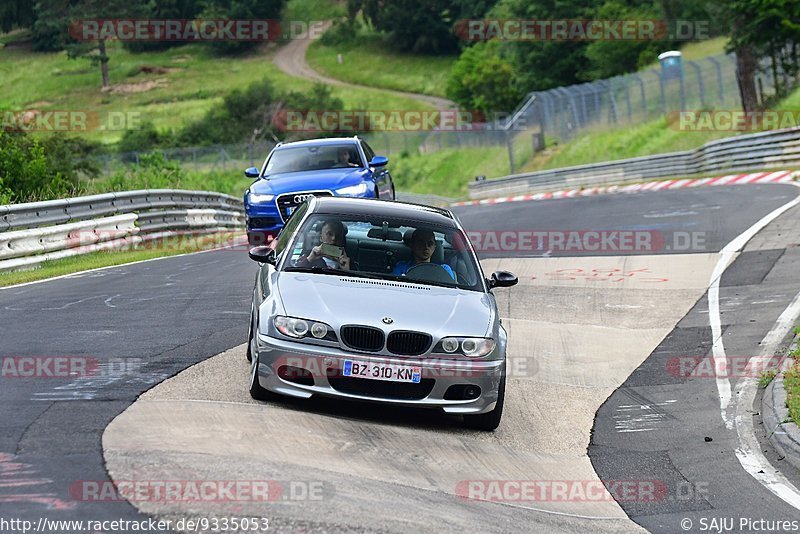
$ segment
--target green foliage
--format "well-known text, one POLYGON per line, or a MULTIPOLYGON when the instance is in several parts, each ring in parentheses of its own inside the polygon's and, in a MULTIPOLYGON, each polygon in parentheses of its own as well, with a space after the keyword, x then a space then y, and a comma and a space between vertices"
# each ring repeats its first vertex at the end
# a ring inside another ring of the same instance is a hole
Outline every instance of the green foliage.
POLYGON ((222 106, 213 108, 201 119, 187 126, 176 135, 177 146, 189 146, 252 142, 262 139, 284 138, 286 134, 272 121, 281 110, 289 109, 299 111, 318 110, 339 110, 344 108, 342 100, 332 96, 331 88, 323 84, 315 84, 309 93, 294 92, 284 93, 277 91, 269 80, 267 79, 252 84, 244 90, 235 90, 224 98, 222 106))
POLYGON ((331 26, 321 37, 320 42, 326 46, 332 46, 355 43, 359 41, 364 28, 363 23, 357 18, 350 18, 342 17, 334 20, 331 26))
POLYGON ((777 370, 772 369, 766 370, 761 372, 758 382, 758 388, 764 389, 770 384, 777 374, 777 370))
POLYGON ((122 153, 131 152, 139 152, 148 151, 157 146, 163 146, 168 144, 169 135, 164 133, 159 132, 151 122, 147 122, 142 124, 139 129, 127 129, 117 145, 117 151, 122 153))
POLYGON ((0 129, 0 183, 0 195, 6 200, 18 202, 59 198, 80 193, 79 177, 96 170, 88 159, 88 155, 92 150, 87 142, 71 138, 53 137, 42 141, 21 133, 9 133, 0 129))
POLYGON ((516 107, 523 95, 515 86, 513 64, 502 55, 500 41, 490 41, 477 44, 465 50, 452 68, 446 89, 447 96, 465 109, 482 111, 488 115, 497 111, 511 111, 516 107))
MULTIPOLYGON (((200 19, 211 20, 215 19, 230 20, 279 20, 285 0, 207 0, 206 6, 199 16, 200 19)), ((218 40, 210 43, 213 49, 221 54, 238 54, 252 49, 260 43, 256 41, 240 41, 218 40)))
POLYGON ((7 32, 15 28, 29 28, 33 23, 35 19, 34 10, 34 2, 30 0, 4 0, 0 5, 0 32, 7 32))
POLYGON ((456 0, 349 0, 348 11, 353 14, 360 9, 367 21, 373 25, 376 30, 387 32, 395 46, 402 51, 418 53, 446 53, 457 49, 458 41, 453 31, 453 27, 460 16, 459 8, 463 2, 456 0))
POLYGON ((10 189, 6 188, 3 184, 2 178, 0 178, 0 205, 9 204, 12 199, 12 193, 10 189))
POLYGON ((795 362, 784 374, 784 385, 787 395, 786 403, 789 410, 791 419, 800 426, 800 364, 796 359, 795 362))
MULTIPOLYGON (((657 59, 658 54, 671 47, 662 41, 644 40, 640 41, 628 40, 597 40, 591 42, 586 46, 585 53, 588 63, 585 77, 589 79, 601 79, 635 71, 642 67, 650 64, 657 59)), ((654 4, 647 4, 639 6, 630 6, 623 0, 609 0, 597 11, 596 18, 603 20, 655 20, 661 17, 660 11, 654 4)))
POLYGON ((159 151, 140 155, 138 164, 130 167, 116 174, 104 182, 104 191, 110 191, 168 188, 181 188, 186 176, 179 163, 169 161, 159 151))

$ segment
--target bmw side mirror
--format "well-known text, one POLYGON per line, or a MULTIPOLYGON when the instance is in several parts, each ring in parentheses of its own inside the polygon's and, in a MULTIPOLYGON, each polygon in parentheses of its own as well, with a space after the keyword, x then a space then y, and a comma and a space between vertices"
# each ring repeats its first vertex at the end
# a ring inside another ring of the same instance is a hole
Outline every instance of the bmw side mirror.
POLYGON ((516 275, 508 271, 496 271, 491 275, 491 279, 488 280, 489 286, 490 288, 499 287, 510 287, 515 285, 518 283, 518 279, 516 275))
POLYGON ((246 169, 244 173, 247 178, 259 178, 260 174, 259 168, 255 167, 251 167, 246 169))
POLYGON ((275 252, 273 248, 269 246, 257 246, 249 249, 249 257, 253 260, 260 263, 268 263, 274 266, 277 262, 275 252))
POLYGON ((381 156, 377 156, 376 154, 369 163, 370 168, 371 167, 381 167, 387 165, 389 161, 387 157, 381 156))

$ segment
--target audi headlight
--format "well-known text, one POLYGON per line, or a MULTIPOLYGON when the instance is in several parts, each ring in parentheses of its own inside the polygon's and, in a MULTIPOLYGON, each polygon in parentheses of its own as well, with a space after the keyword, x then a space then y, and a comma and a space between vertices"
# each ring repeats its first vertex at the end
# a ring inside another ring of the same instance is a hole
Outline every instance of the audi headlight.
POLYGON ((365 194, 368 190, 368 183, 362 183, 360 184, 346 187, 335 190, 339 195, 343 195, 352 196, 365 194))
POLYGON ((250 193, 249 198, 251 203, 263 203, 272 201, 275 197, 275 195, 269 194, 264 194, 250 193))
POLYGON ((451 337, 444 337, 437 345, 432 352, 437 353, 446 353, 450 354, 457 353, 472 358, 477 358, 486 356, 492 352, 496 346, 495 340, 491 338, 473 338, 451 337))
POLYGON ((324 323, 316 321, 299 318, 283 316, 276 316, 273 321, 276 329, 283 335, 297 339, 309 338, 312 337, 319 340, 338 341, 331 327, 324 323))

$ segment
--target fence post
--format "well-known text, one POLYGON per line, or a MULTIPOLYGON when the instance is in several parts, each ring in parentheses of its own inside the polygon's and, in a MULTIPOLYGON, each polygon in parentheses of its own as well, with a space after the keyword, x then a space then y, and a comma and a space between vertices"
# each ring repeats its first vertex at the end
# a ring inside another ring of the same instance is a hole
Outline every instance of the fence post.
POLYGON ((699 95, 701 108, 706 108, 705 99, 704 83, 701 69, 697 63, 693 61, 687 61, 686 63, 692 66, 695 72, 698 79, 699 95))
POLYGON ((639 82, 640 88, 640 95, 642 104, 642 108, 644 115, 644 120, 646 121, 648 117, 647 104, 644 83, 640 76, 636 74, 632 74, 631 77, 635 79, 639 82))
POLYGON ((719 61, 713 57, 706 58, 715 66, 720 103, 724 103, 725 99, 724 91, 724 87, 722 77, 721 65, 719 61))
POLYGON ((632 121, 632 111, 630 95, 630 84, 627 79, 623 81, 625 88, 625 96, 627 111, 628 121, 629 125, 632 121))
POLYGON ((609 123, 613 122, 615 125, 618 121, 618 113, 616 100, 614 94, 613 85, 610 80, 606 80, 605 83, 607 87, 609 100, 609 123))
POLYGON ((506 137, 506 141, 509 160, 510 174, 514 175, 515 171, 515 165, 513 151, 513 136, 511 136, 508 130, 505 131, 506 137))
POLYGON ((665 92, 664 81, 662 76, 659 72, 654 70, 654 74, 658 77, 659 82, 660 94, 661 114, 664 115, 666 114, 666 97, 665 92))

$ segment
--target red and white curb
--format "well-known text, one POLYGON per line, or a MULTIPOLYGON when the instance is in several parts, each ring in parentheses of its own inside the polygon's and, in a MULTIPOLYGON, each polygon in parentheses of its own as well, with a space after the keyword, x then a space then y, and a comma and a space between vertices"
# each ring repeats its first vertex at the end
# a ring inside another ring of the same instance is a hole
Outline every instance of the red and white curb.
POLYGON ((775 171, 755 173, 727 175, 722 177, 666 180, 654 182, 648 182, 621 186, 615 185, 594 187, 583 189, 575 189, 525 195, 459 202, 452 203, 451 206, 464 206, 523 201, 544 200, 617 193, 631 193, 643 191, 655 191, 669 189, 677 189, 688 187, 753 184, 776 183, 785 183, 793 181, 796 176, 800 176, 800 171, 775 171))

